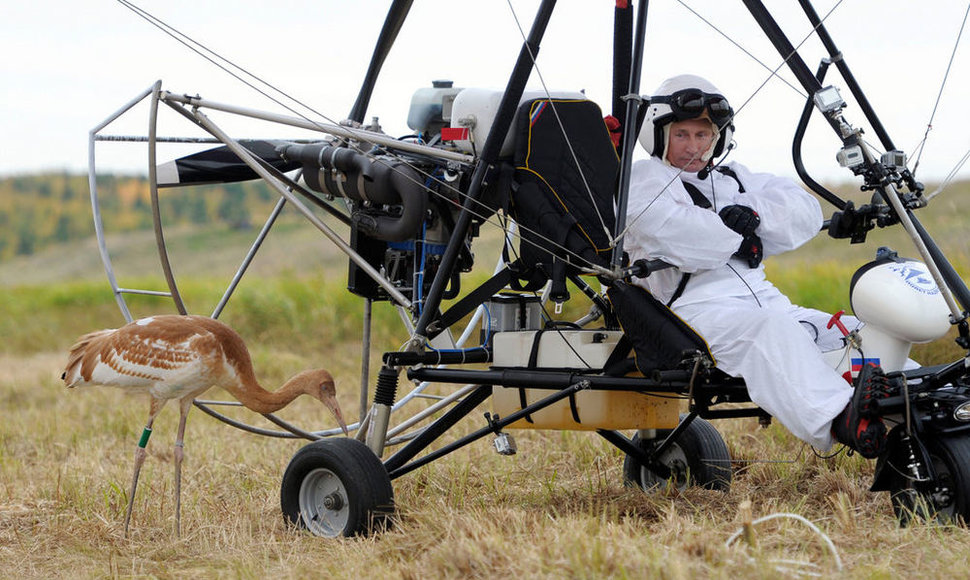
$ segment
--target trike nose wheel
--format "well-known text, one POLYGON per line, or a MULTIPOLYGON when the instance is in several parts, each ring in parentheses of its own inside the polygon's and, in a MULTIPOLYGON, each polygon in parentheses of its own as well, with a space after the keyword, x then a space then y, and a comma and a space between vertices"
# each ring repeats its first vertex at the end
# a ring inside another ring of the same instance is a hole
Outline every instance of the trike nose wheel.
MULTIPOLYGON (((680 491, 690 486, 696 486, 724 491, 729 491, 732 475, 729 452, 719 432, 708 421, 696 417, 680 435, 677 440, 658 457, 658 461, 671 470, 671 485, 680 491)), ((647 492, 655 491, 667 484, 666 480, 660 478, 634 458, 628 455, 624 462, 624 484, 632 486, 638 486, 647 492)), ((658 430, 656 438, 644 440, 636 434, 631 441, 649 454, 669 435, 670 430, 658 430)))
POLYGON ((393 509, 393 491, 388 474, 382 463, 366 445, 354 439, 338 438, 316 441, 300 449, 294 456, 284 474, 281 487, 281 508, 288 521, 318 536, 329 537, 363 535, 382 530, 388 525, 393 509))

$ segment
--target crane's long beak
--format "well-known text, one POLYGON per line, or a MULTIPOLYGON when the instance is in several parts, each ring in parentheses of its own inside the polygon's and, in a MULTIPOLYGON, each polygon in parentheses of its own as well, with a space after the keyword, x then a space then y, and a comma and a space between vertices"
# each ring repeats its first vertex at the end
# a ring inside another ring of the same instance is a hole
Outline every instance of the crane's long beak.
POLYGON ((323 402, 331 411, 334 415, 345 436, 349 436, 349 432, 346 424, 343 418, 342 412, 336 399, 334 396, 324 396, 323 402))

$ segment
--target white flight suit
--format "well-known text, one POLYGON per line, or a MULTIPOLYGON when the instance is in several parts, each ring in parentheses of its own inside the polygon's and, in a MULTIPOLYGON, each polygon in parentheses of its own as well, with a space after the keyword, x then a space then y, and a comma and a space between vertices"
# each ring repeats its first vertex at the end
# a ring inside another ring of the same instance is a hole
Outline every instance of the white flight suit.
MULTIPOLYGON (((830 431, 832 419, 844 409, 852 396, 853 387, 822 359, 821 352, 843 347, 840 332, 825 329, 831 315, 795 305, 765 278, 763 264, 751 269, 746 261, 733 257, 743 237, 723 224, 717 212, 731 204, 747 205, 756 211, 762 221, 755 233, 761 238, 765 257, 795 249, 818 234, 823 220, 818 201, 791 180, 765 173, 754 173, 739 163, 724 164, 736 173, 738 180, 714 170, 705 179, 679 170, 653 157, 633 164, 624 246, 632 259, 661 259, 675 266, 635 281, 665 304, 671 299, 684 273, 691 275, 682 294, 670 307, 706 340, 720 370, 745 379, 751 400, 780 421, 794 435, 820 449, 829 449, 835 443, 830 431), (695 205, 681 182, 693 183, 712 204, 712 210, 695 205), (739 192, 739 181, 746 192, 739 192)), ((846 316, 845 323, 851 330, 859 321, 846 316)))

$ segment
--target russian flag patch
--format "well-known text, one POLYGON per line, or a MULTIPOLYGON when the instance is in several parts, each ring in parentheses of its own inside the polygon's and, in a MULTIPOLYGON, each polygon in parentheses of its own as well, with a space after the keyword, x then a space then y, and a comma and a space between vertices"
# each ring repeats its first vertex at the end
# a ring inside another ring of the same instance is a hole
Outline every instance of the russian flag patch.
POLYGON ((548 103, 548 101, 542 101, 537 103, 530 116, 530 126, 534 126, 540 116, 548 103))
POLYGON ((853 373, 857 373, 861 370, 864 365, 868 364, 872 364, 878 366, 880 365, 880 358, 852 358, 850 362, 851 362, 851 370, 853 373))

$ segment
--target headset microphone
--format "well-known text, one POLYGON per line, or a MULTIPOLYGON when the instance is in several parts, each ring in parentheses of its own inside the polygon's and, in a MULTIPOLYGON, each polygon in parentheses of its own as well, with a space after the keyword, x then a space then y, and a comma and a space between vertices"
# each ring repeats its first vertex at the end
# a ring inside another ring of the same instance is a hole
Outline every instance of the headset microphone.
POLYGON ((697 174, 698 179, 705 180, 708 176, 713 170, 724 162, 730 152, 736 145, 733 140, 727 145, 727 149, 725 153, 717 163, 713 165, 709 163, 701 170, 697 174))

